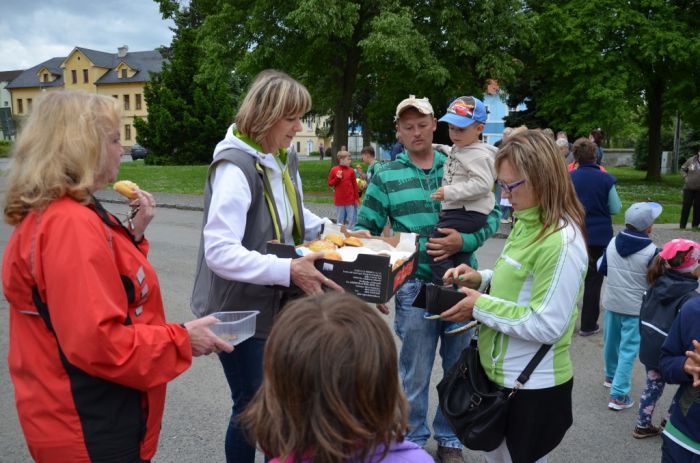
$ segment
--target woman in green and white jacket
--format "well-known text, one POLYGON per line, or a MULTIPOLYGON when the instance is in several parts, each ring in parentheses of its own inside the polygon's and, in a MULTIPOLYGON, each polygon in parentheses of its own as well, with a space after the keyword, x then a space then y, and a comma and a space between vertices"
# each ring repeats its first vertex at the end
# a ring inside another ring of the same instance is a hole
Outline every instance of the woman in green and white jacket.
POLYGON ((543 343, 553 345, 520 391, 513 396, 505 439, 500 447, 486 455, 487 461, 546 462, 547 454, 557 446, 572 423, 571 398, 573 382, 573 370, 569 351, 588 261, 585 236, 584 213, 564 164, 553 141, 538 131, 528 131, 510 138, 501 148, 496 157, 496 168, 502 193, 512 204, 517 221, 493 270, 476 271, 464 265, 448 270, 444 279, 465 286, 466 298, 443 314, 443 319, 451 321, 477 320, 481 323, 478 342, 481 363, 490 379, 503 388, 512 388, 517 378, 543 343), (490 286, 489 294, 482 293, 490 286))

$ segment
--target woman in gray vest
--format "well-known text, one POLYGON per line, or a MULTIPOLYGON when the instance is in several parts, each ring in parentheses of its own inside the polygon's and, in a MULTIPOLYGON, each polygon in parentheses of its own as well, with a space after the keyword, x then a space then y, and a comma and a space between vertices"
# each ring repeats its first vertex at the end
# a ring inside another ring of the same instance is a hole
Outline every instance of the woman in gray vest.
POLYGON ((305 87, 284 73, 264 70, 254 81, 224 139, 216 146, 205 187, 203 229, 191 306, 194 313, 200 316, 219 311, 259 310, 255 336, 237 346, 233 352, 219 354, 234 402, 225 445, 227 463, 253 463, 255 456, 255 446, 249 442, 237 423, 238 417, 259 387, 262 379, 262 361, 264 346, 275 317, 287 301, 294 296, 289 288, 294 286, 306 294, 320 294, 325 286, 342 292, 340 287, 315 269, 314 261, 323 255, 318 253, 292 260, 266 254, 266 243, 272 239, 291 244, 299 244, 318 235, 325 220, 304 208, 296 152, 290 146, 296 133, 302 130, 301 117, 311 109, 311 98, 305 87))

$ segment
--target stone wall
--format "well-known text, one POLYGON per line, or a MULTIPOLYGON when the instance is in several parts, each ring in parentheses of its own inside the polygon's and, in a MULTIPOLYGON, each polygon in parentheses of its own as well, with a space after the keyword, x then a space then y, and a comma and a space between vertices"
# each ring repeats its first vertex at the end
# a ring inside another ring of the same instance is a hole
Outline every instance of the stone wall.
POLYGON ((634 166, 634 149, 628 148, 605 148, 604 151, 603 165, 607 166, 616 167, 626 166, 630 167, 634 166))

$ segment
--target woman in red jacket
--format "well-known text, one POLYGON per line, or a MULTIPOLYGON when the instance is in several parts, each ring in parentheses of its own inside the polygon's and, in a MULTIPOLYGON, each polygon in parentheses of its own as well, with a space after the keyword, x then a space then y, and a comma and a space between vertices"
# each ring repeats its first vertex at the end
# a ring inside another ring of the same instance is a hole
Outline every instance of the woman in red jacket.
POLYGON ((334 201, 337 216, 336 220, 338 224, 346 223, 348 228, 352 229, 355 225, 357 221, 357 212, 359 204, 359 191, 357 183, 355 171, 350 165, 351 161, 351 154, 347 151, 339 151, 337 154, 339 164, 331 169, 328 178, 328 185, 334 188, 334 201))
POLYGON ((3 254, 2 281, 10 312, 9 366, 19 418, 32 458, 38 462, 148 462, 156 451, 165 398, 166 383, 187 369, 193 356, 232 348, 206 328, 217 320, 209 316, 183 324, 166 323, 158 279, 146 256, 150 245, 143 235, 154 214, 155 202, 151 194, 137 189, 133 216, 126 227, 93 197, 93 192, 116 179, 123 151, 120 141, 120 116, 117 99, 83 92, 59 91, 47 93, 35 105, 16 142, 4 212, 6 222, 16 227, 3 254))

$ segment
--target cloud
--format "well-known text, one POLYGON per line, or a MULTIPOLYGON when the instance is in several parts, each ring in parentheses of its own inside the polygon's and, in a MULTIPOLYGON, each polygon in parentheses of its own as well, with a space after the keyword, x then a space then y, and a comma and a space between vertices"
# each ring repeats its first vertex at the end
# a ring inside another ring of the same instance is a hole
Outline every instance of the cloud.
POLYGON ((107 0, 96 2, 77 0, 11 0, 3 2, 0 22, 0 71, 28 68, 53 57, 66 56, 76 46, 108 52, 116 52, 118 46, 128 45, 130 51, 143 51, 170 44, 173 34, 170 28, 174 26, 171 20, 163 20, 155 2, 144 0, 107 0))

